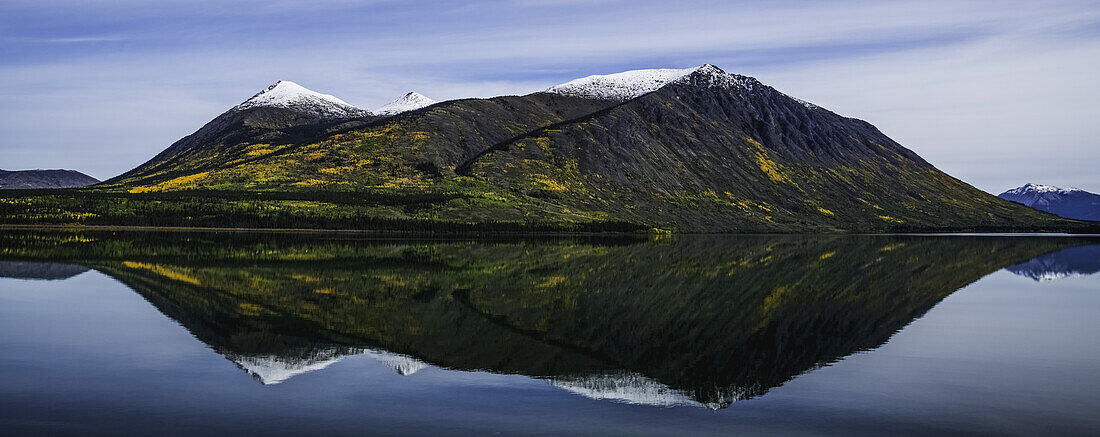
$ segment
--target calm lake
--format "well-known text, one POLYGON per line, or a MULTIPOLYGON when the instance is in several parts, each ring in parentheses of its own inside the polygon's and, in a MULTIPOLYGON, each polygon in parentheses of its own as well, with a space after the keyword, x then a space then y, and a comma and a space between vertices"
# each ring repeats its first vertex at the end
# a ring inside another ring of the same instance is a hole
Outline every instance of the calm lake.
POLYGON ((1100 435, 1100 274, 1100 239, 1054 236, 721 236, 440 240, 277 234, 4 232, 0 243, 0 435, 199 435, 203 434, 474 435, 1100 435))

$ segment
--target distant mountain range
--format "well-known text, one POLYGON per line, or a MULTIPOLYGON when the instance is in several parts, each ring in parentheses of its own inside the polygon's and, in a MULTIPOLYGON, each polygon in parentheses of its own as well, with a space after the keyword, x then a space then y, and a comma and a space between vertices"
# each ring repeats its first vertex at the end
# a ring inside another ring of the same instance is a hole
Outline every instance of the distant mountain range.
MULTIPOLYGON (((413 92, 373 112, 286 81, 278 82, 224 113, 143 164, 97 187, 98 197, 123 196, 140 214, 92 205, 79 199, 52 198, 28 203, 30 209, 81 212, 46 218, 46 222, 67 222, 74 216, 90 224, 144 224, 431 229, 648 229, 716 232, 807 232, 939 230, 1053 230, 1081 225, 994 197, 940 171, 869 124, 789 96, 750 77, 728 73, 710 64, 692 68, 640 70, 581 78, 528 95, 437 102, 413 92), (199 209, 205 214, 178 214, 199 209)), ((14 207, 0 222, 19 222, 32 214, 14 207)))
POLYGON ((1028 183, 1023 186, 1006 191, 998 195, 1001 198, 1026 205, 1034 208, 1064 217, 1085 220, 1100 221, 1100 195, 1089 192, 1076 188, 1065 189, 1053 186, 1028 183))
POLYGON ((1089 275, 1100 272, 1100 244, 1070 248, 1035 258, 1023 263, 1005 268, 1012 273, 1030 278, 1036 281, 1050 280, 1089 275))
POLYGON ((57 169, 55 170, 24 170, 14 171, 0 170, 0 189, 31 189, 84 187, 100 182, 99 180, 74 170, 67 170, 57 169))

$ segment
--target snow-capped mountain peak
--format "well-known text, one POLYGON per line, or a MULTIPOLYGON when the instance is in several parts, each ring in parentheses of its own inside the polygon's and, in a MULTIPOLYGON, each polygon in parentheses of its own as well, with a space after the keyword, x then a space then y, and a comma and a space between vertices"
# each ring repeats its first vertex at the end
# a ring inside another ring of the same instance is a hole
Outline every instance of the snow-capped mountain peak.
POLYGON ((1083 191, 1078 188, 1073 187, 1066 189, 1054 186, 1040 184, 1028 183, 1022 186, 1004 192, 1007 194, 1012 194, 1021 195, 1029 193, 1058 193, 1078 191, 1083 191))
POLYGON ((371 115, 369 111, 354 106, 332 95, 319 93, 308 89, 294 82, 282 80, 271 85, 235 107, 238 111, 262 107, 273 107, 300 110, 315 113, 321 118, 344 118, 371 115))
POLYGON ((708 67, 717 68, 707 64, 702 66, 683 69, 650 69, 634 70, 604 75, 593 75, 577 79, 549 88, 546 92, 587 98, 626 101, 656 90, 672 82, 685 77, 699 70, 704 70, 708 67))
POLYGON ((384 116, 389 116, 429 106, 438 102, 414 91, 408 93, 401 97, 377 109, 374 113, 384 116))
POLYGON ((997 196, 1001 198, 1064 217, 1088 220, 1100 220, 1100 196, 1078 188, 1072 188, 1067 189, 1049 185, 1028 183, 1020 187, 1008 190, 997 196))
POLYGON ((713 87, 753 89, 758 82, 752 78, 728 73, 710 63, 696 67, 681 69, 644 69, 604 75, 595 75, 573 80, 550 88, 546 92, 595 99, 626 101, 656 90, 674 82, 689 82, 702 86, 713 87))

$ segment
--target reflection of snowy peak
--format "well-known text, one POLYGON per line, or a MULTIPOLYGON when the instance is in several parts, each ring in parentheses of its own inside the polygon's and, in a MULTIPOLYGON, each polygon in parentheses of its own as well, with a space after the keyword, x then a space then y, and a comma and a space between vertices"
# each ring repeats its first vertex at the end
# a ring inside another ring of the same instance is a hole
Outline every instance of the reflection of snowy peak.
POLYGON ((333 119, 359 117, 372 115, 369 111, 353 106, 334 96, 315 92, 290 81, 279 81, 234 108, 240 111, 249 109, 267 107, 284 108, 312 114, 322 119, 333 119))
POLYGON ((377 109, 375 113, 382 116, 389 116, 426 107, 436 103, 436 101, 416 92, 410 92, 400 98, 389 103, 377 109))
POLYGON ((676 406, 693 406, 714 409, 724 408, 736 401, 746 398, 751 394, 747 391, 740 393, 727 393, 716 397, 718 401, 710 403, 701 403, 693 399, 688 394, 636 373, 624 372, 614 374, 592 375, 584 375, 572 377, 550 379, 549 383, 554 386, 591 399, 616 401, 631 404, 671 407, 676 406))
POLYGON ((249 355, 229 353, 225 354, 226 358, 235 363, 264 385, 277 384, 297 375, 323 369, 349 356, 365 355, 380 362, 391 368, 400 375, 406 376, 428 367, 428 364, 409 356, 391 353, 386 351, 356 348, 332 347, 333 348, 311 350, 294 355, 249 355))
POLYGON ((397 354, 379 350, 367 350, 366 355, 388 366, 396 371, 399 375, 406 376, 411 375, 429 366, 428 364, 415 358, 405 355, 397 354))
POLYGON ((1018 275, 1030 278, 1036 281, 1043 281, 1090 275, 1100 271, 1100 244, 1067 249, 1035 258, 1029 261, 1006 268, 1006 270, 1018 275))
POLYGON ((353 350, 333 348, 311 351, 300 356, 264 355, 241 355, 229 353, 224 356, 235 363, 261 383, 266 385, 277 384, 297 375, 323 369, 339 361, 348 355, 358 353, 353 350))

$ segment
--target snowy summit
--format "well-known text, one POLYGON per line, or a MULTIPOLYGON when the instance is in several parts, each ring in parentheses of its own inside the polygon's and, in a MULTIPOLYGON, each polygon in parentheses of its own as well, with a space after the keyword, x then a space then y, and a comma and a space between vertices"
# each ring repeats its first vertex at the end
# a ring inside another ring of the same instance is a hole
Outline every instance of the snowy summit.
POLYGON ((429 106, 436 103, 436 101, 416 92, 409 92, 402 97, 387 104, 377 109, 375 113, 382 116, 390 116, 405 112, 414 110, 429 106))
POLYGON ((654 91, 664 86, 687 78, 697 71, 705 79, 709 86, 739 86, 751 89, 756 80, 728 73, 710 64, 705 64, 701 66, 683 69, 644 69, 604 75, 594 75, 577 79, 549 88, 546 92, 586 98, 623 101, 632 99, 654 91))
POLYGON ((676 80, 685 77, 704 66, 684 69, 644 69, 604 75, 593 75, 577 79, 549 88, 547 92, 565 95, 596 99, 618 100, 622 101, 631 99, 656 90, 676 80))
POLYGON ((1073 187, 1066 189, 1054 186, 1040 184, 1028 183, 1022 186, 1005 191, 1003 194, 1009 194, 1022 195, 1036 193, 1066 193, 1076 191, 1083 191, 1073 187))
POLYGON ((234 108, 238 110, 244 110, 265 107, 274 107, 291 109, 314 113, 321 118, 348 118, 373 115, 368 111, 354 106, 334 96, 315 92, 290 81, 278 81, 234 108))

